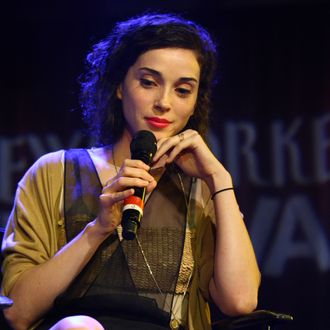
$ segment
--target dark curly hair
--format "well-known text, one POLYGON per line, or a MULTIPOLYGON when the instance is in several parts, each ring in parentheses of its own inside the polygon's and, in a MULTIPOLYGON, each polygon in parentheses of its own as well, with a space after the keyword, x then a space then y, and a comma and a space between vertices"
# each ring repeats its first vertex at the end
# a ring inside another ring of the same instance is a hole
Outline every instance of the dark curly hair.
POLYGON ((89 133, 98 145, 106 145, 116 143, 123 133, 125 125, 121 102, 116 95, 117 88, 123 81, 128 70, 135 62, 140 55, 148 50, 164 48, 182 48, 192 50, 196 52, 201 71, 199 89, 195 111, 188 121, 186 128, 196 129, 204 138, 208 127, 208 116, 211 105, 211 91, 215 81, 216 59, 216 47, 209 34, 205 29, 193 22, 185 19, 175 14, 145 14, 116 24, 112 32, 104 39, 95 45, 87 57, 87 71, 81 78, 81 90, 80 101, 83 112, 83 118, 89 129, 89 133))

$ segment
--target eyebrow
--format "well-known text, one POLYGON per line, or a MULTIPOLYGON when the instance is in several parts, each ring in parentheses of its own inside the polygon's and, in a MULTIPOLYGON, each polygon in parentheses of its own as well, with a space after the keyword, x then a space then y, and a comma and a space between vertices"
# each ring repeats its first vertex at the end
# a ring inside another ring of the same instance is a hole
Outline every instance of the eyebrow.
MULTIPOLYGON (((146 67, 142 67, 138 69, 141 71, 147 71, 154 75, 159 76, 157 77, 162 77, 162 74, 158 71, 151 68, 146 67)), ((198 83, 198 80, 196 78, 192 77, 182 77, 178 79, 180 80, 178 81, 183 82, 188 82, 193 81, 197 83, 198 83)))

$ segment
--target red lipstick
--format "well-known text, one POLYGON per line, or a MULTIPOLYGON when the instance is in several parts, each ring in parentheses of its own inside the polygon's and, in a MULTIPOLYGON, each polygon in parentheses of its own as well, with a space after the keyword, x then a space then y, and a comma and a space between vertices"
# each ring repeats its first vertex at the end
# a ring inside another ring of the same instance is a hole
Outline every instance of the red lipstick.
POLYGON ((163 118, 157 117, 146 117, 146 120, 150 126, 157 128, 164 128, 168 126, 171 122, 163 118))

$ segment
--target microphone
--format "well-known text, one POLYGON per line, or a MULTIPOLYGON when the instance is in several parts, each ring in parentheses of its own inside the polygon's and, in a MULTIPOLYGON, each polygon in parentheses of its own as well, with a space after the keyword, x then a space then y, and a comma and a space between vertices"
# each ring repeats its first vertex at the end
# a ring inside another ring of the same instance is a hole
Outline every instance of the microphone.
MULTIPOLYGON (((143 215, 144 201, 146 188, 134 187, 134 195, 130 196, 124 200, 124 203, 122 217, 122 222, 121 222, 123 230, 122 234, 124 239, 128 240, 132 240, 135 238, 138 227, 139 228, 141 219, 143 215)), ((150 165, 152 158, 157 150, 157 142, 155 137, 153 133, 149 131, 145 130, 141 130, 136 133, 133 138, 130 145, 131 159, 142 160, 145 164, 150 165)))

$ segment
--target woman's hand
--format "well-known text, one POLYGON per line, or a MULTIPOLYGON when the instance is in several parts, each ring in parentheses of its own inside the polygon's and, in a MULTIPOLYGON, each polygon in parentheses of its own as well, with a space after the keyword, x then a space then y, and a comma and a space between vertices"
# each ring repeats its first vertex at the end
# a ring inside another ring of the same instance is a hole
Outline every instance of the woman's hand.
POLYGON ((156 180, 148 173, 150 167, 140 160, 126 159, 122 164, 117 174, 106 183, 99 198, 99 205, 100 207, 96 222, 100 227, 103 234, 111 234, 121 222, 123 203, 124 199, 134 194, 134 189, 131 187, 145 187, 147 192, 152 191, 156 186, 156 180))
POLYGON ((203 139, 197 131, 189 129, 169 138, 163 138, 158 141, 158 149, 153 159, 154 163, 162 159, 166 158, 166 163, 170 163, 175 162, 187 175, 200 178, 207 183, 212 192, 213 181, 215 176, 222 176, 223 180, 230 181, 228 178, 229 174, 207 146, 203 139))

